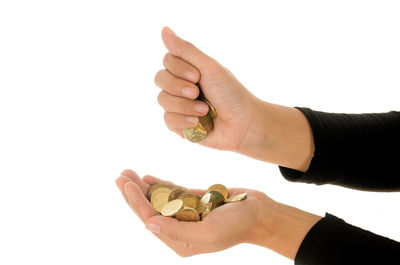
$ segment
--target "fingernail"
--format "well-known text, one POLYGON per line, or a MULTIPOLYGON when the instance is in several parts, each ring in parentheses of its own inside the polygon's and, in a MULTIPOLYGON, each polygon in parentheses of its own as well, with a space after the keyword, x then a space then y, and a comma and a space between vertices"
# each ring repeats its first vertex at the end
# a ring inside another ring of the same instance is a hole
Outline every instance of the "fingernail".
POLYGON ((182 88, 182 94, 184 97, 191 98, 195 98, 196 96, 196 90, 194 88, 190 87, 186 87, 182 88))
POLYGON ((197 112, 202 113, 206 113, 208 110, 208 106, 204 103, 196 103, 194 107, 197 112))
POLYGON ((186 71, 184 74, 187 79, 191 80, 195 80, 196 76, 195 73, 194 73, 190 71, 186 71))
POLYGON ((197 125, 198 121, 198 118, 196 117, 191 116, 187 116, 186 119, 186 121, 190 123, 190 124, 197 125))
POLYGON ((160 234, 160 226, 156 224, 151 223, 147 223, 149 224, 146 224, 146 229, 147 229, 152 232, 155 233, 160 234))
POLYGON ((166 32, 170 35, 173 36, 177 35, 173 32, 175 31, 172 31, 169 27, 165 27, 166 28, 166 32))

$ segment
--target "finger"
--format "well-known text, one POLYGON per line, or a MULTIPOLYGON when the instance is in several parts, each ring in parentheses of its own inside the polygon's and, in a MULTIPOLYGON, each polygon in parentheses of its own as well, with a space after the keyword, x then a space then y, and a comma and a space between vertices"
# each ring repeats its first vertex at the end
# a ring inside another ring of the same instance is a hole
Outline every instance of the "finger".
POLYGON ((184 128, 189 128, 196 127, 199 121, 198 117, 194 116, 189 116, 177 113, 169 112, 165 112, 164 115, 164 120, 166 125, 170 130, 174 130, 178 129, 182 130, 184 128))
POLYGON ((176 186, 175 184, 169 181, 166 181, 158 178, 151 175, 146 175, 143 177, 143 181, 149 185, 150 185, 154 184, 159 183, 167 185, 172 185, 176 186))
POLYGON ((121 175, 125 176, 131 180, 133 182, 137 184, 144 194, 148 194, 147 193, 149 187, 150 186, 143 182, 143 181, 135 172, 129 169, 125 169, 121 174, 121 175))
POLYGON ((172 30, 165 26, 162 31, 162 37, 164 44, 171 54, 180 58, 194 66, 196 68, 200 70, 200 72, 207 71, 207 67, 216 62, 213 59, 205 54, 192 44, 182 39, 175 34, 172 30))
POLYGON ((128 198, 124 189, 125 184, 132 181, 127 177, 125 176, 119 176, 115 181, 116 184, 119 189, 125 200, 128 204, 129 206, 129 203, 128 198))
MULTIPOLYGON (((167 185, 172 185, 177 186, 177 185, 171 182, 160 179, 156 177, 149 175, 147 175, 143 177, 143 181, 146 183, 150 185, 157 183, 159 183, 167 185)), ((196 195, 197 195, 201 196, 205 194, 206 191, 201 189, 190 189, 183 187, 186 189, 190 192, 196 195)))
POLYGON ((183 130, 180 128, 175 128, 177 129, 173 129, 172 131, 179 135, 182 139, 185 139, 185 137, 183 133, 183 130))
POLYGON ((185 61, 178 57, 177 57, 170 53, 166 53, 163 60, 163 64, 166 69, 175 76, 179 78, 184 79, 190 82, 195 83, 199 82, 200 78, 200 72, 194 67, 189 63, 185 61))
POLYGON ((154 216, 158 215, 158 212, 154 209, 141 190, 138 185, 132 182, 129 182, 125 184, 124 189, 128 199, 128 201, 131 207, 143 222, 145 222, 150 218, 154 216))
POLYGON ((159 70, 156 75, 154 81, 156 85, 170 94, 173 95, 186 98, 193 99, 197 98, 199 94, 199 89, 195 84, 185 80, 176 77, 167 70, 159 70))
POLYGON ((178 113, 186 115, 197 116, 203 116, 208 113, 209 108, 207 104, 199 100, 192 100, 172 95, 163 90, 159 94, 158 99, 158 103, 163 107, 165 111, 178 113))
POLYGON ((207 234, 205 230, 202 222, 189 222, 179 221, 173 218, 161 216, 157 215, 159 216, 154 216, 148 219, 145 224, 147 229, 153 232, 157 232, 162 235, 174 241, 187 242, 185 243, 194 244, 203 243, 208 241, 207 234))

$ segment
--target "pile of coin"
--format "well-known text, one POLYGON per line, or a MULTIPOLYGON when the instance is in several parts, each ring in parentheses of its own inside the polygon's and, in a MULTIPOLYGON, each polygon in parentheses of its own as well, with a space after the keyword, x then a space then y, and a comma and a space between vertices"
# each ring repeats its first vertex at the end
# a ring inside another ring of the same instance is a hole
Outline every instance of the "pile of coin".
POLYGON ((215 109, 211 104, 205 97, 200 88, 198 84, 197 84, 199 88, 200 93, 197 99, 198 100, 205 102, 209 107, 209 109, 208 113, 204 116, 199 117, 199 122, 197 126, 192 128, 184 128, 183 131, 185 138, 194 143, 200 142, 206 138, 207 134, 213 130, 214 128, 214 124, 213 120, 217 117, 217 113, 215 109))
POLYGON ((201 197, 192 193, 183 187, 158 183, 155 183, 149 187, 147 196, 155 210, 162 214, 164 216, 170 216, 182 221, 199 221, 203 219, 208 215, 210 211, 226 203, 230 203, 240 201, 247 197, 246 193, 237 194, 230 197, 228 190, 223 184, 216 184, 209 187, 204 195, 201 197))

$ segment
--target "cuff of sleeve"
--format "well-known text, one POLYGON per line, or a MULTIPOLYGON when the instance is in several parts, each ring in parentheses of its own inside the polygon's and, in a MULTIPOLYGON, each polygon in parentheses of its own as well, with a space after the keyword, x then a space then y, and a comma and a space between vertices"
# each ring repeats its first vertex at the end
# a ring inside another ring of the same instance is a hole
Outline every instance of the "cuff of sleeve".
POLYGON ((310 230, 302 242, 299 248, 294 261, 296 265, 302 265, 325 264, 321 263, 324 255, 330 247, 330 239, 338 232, 337 229, 344 224, 347 224, 343 220, 336 217, 328 213, 326 213, 325 217, 318 221, 310 230))
POLYGON ((377 235, 371 232, 352 225, 347 223, 343 220, 328 213, 326 213, 325 217, 320 220, 312 227, 303 240, 299 248, 294 261, 296 265, 313 265, 322 264, 326 265, 347 264, 394 264, 400 261, 399 255, 400 253, 400 244, 388 238, 377 235))
POLYGON ((320 117, 312 110, 308 108, 300 107, 294 107, 301 111, 309 122, 313 135, 315 148, 314 155, 312 159, 309 167, 307 171, 303 172, 285 167, 279 166, 279 169, 284 178, 289 181, 296 182, 313 183, 319 185, 330 183, 334 181, 336 177, 334 173, 336 170, 330 159, 322 152, 321 141, 323 141, 319 138, 324 138, 324 133, 321 129, 319 124, 320 122, 320 117))

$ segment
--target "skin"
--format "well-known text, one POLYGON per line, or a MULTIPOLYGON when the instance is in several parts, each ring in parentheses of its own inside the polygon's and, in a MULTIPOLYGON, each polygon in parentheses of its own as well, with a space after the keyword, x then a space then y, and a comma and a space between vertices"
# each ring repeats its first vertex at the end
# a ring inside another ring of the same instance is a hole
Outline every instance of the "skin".
MULTIPOLYGON (((249 92, 234 76, 231 72, 190 43, 180 38, 166 26, 162 31, 162 39, 168 51, 163 60, 164 68, 157 73, 154 81, 161 90, 158 96, 158 103, 165 109, 164 118, 166 126, 183 138, 182 129, 197 126, 198 117, 206 114, 209 106, 195 99, 200 92, 195 84, 199 82, 205 96, 216 109, 218 115, 214 122, 214 129, 200 144, 212 148, 236 152, 257 159, 305 172, 308 168, 314 153, 314 143, 311 129, 306 118, 299 110, 262 101, 249 92)), ((255 190, 241 189, 229 189, 230 195, 245 192, 249 195, 245 201, 224 205, 214 210, 201 222, 180 222, 173 218, 160 216, 153 208, 145 196, 150 185, 157 182, 170 183, 151 176, 138 177, 136 173, 126 169, 116 181, 117 185, 128 204, 146 225, 149 230, 179 255, 186 256, 223 250, 240 243, 249 243, 265 247, 293 260, 305 236, 311 228, 322 217, 274 201, 263 193, 255 190)), ((206 191, 200 190, 191 190, 194 194, 202 195, 206 191)))
MULTIPOLYGON (((274 201, 263 193, 255 190, 236 188, 228 190, 231 195, 247 192, 247 198, 242 201, 223 205, 210 212, 201 222, 182 222, 170 217, 164 217, 155 211, 146 197, 147 191, 151 184, 156 183, 174 184, 149 175, 140 178, 133 170, 124 170, 116 181, 117 185, 126 201, 150 231, 180 256, 186 257, 202 253, 207 253, 219 251, 241 243, 249 243, 269 248, 286 257, 294 259, 298 248, 308 231, 321 217, 297 209, 274 201)), ((206 191, 189 189, 193 194, 203 195, 206 191)))

